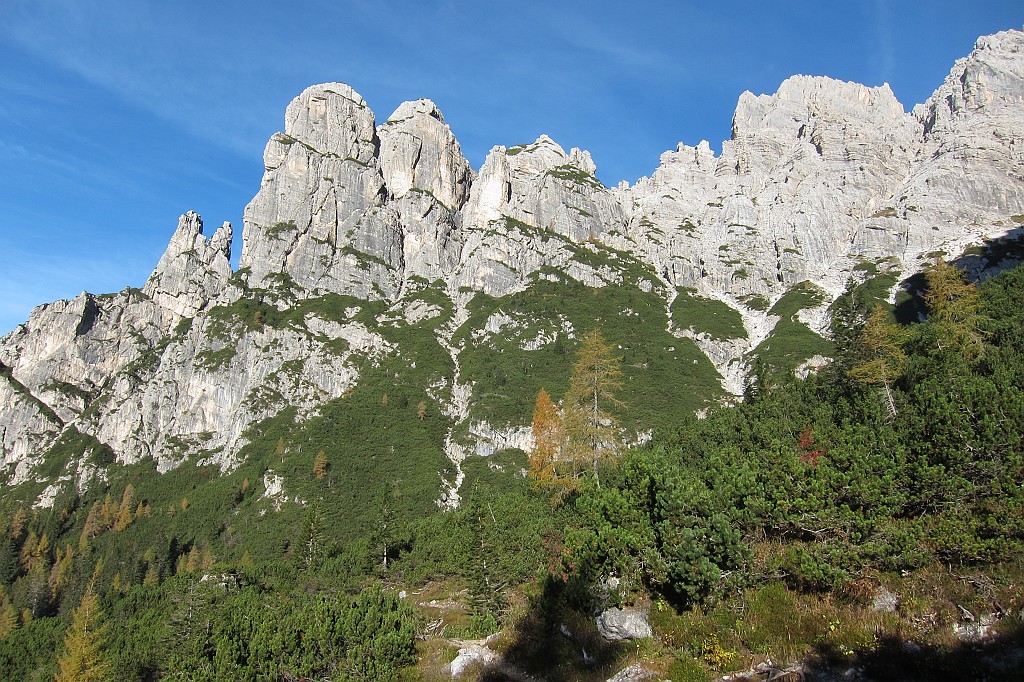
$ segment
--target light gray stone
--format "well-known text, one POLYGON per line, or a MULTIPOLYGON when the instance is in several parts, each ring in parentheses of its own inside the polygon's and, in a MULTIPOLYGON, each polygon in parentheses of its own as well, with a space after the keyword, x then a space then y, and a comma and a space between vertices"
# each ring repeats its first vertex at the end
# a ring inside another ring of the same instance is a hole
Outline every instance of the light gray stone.
POLYGON ((629 639, 638 639, 651 638, 653 634, 645 613, 634 609, 621 609, 614 607, 601 612, 595 619, 600 634, 607 639, 615 641, 629 639))

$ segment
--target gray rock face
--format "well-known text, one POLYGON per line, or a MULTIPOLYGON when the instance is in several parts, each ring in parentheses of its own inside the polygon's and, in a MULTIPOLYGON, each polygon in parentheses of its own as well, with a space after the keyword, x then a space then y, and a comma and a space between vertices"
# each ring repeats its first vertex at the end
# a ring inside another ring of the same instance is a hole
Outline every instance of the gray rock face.
POLYGON ((16 380, 0 371, 0 445, 3 455, 3 466, 13 470, 9 480, 10 484, 17 484, 27 479, 41 452, 54 441, 63 425, 55 414, 33 396, 16 380))
POLYGON ((793 76, 772 95, 740 95, 730 138, 717 156, 706 142, 665 152, 655 173, 631 186, 603 187, 588 152, 564 149, 545 135, 530 144, 493 148, 475 175, 437 106, 428 100, 405 102, 380 126, 361 96, 340 82, 311 86, 287 106, 283 133, 274 134, 264 150, 265 178, 245 211, 240 273, 230 272, 230 224, 206 238, 198 215, 184 215, 146 286, 103 297, 87 294, 35 308, 27 322, 0 340, 0 445, 9 481, 30 477, 34 459, 66 429, 78 429, 109 445, 122 462, 151 456, 166 470, 191 451, 227 469, 234 465, 248 427, 292 404, 302 419, 359 383, 359 368, 403 352, 358 321, 360 305, 328 317, 310 313, 278 326, 266 325, 251 315, 253 301, 285 314, 306 300, 335 293, 388 304, 387 323, 416 325, 442 314, 439 305, 413 296, 428 282, 449 298, 455 311, 433 333, 450 355, 454 372, 426 389, 451 424, 445 448, 455 467, 440 496, 457 504, 461 457, 530 444, 529 425, 472 422, 473 377, 461 377, 459 359, 467 344, 502 334, 528 351, 576 333, 564 319, 539 330, 520 317, 499 311, 455 342, 475 296, 517 293, 539 280, 569 278, 594 287, 621 283, 629 270, 636 286, 672 302, 682 287, 741 313, 743 333, 725 340, 694 329, 670 327, 674 335, 693 338, 735 392, 742 385, 744 356, 769 334, 779 319, 765 311, 786 292, 807 281, 825 293, 818 309, 801 311, 799 319, 819 331, 828 322, 823 310, 865 260, 900 274, 915 271, 938 251, 954 257, 970 244, 1021 231, 1024 213, 1024 32, 1009 31, 980 39, 930 99, 907 113, 887 86, 875 88, 818 77, 793 76))
POLYGON ((577 248, 604 238, 607 232, 625 224, 625 212, 618 199, 593 176, 596 169, 589 153, 574 149, 568 154, 550 138, 542 135, 535 143, 507 148, 499 146, 492 149, 473 185, 469 201, 464 210, 465 240, 462 260, 456 279, 456 285, 498 296, 521 290, 542 267, 554 267, 585 283, 599 287, 609 281, 601 274, 572 258, 577 248))
POLYGON ((300 291, 345 293, 365 298, 395 297, 399 289, 403 254, 402 235, 397 215, 383 206, 388 193, 377 165, 376 152, 378 144, 373 113, 359 95, 345 84, 333 83, 310 87, 288 105, 285 118, 285 132, 273 135, 264 152, 265 175, 259 192, 245 209, 243 243, 240 265, 251 287, 266 289, 297 286, 300 291))
POLYGON ((230 223, 225 222, 208 241, 203 235, 203 222, 196 212, 189 212, 181 217, 169 245, 143 289, 144 293, 153 299, 157 305, 182 317, 192 317, 212 298, 222 290, 231 276, 230 253, 232 230, 230 223))
POLYGON ((616 641, 628 639, 638 639, 651 638, 653 634, 645 613, 631 609, 619 609, 613 607, 602 612, 596 619, 597 628, 602 636, 606 639, 616 641))
POLYGON ((430 280, 449 275, 458 265, 462 245, 461 240, 459 211, 466 204, 473 175, 470 165, 462 154, 458 143, 437 107, 429 99, 403 103, 379 128, 380 147, 379 158, 380 169, 391 200, 390 206, 396 211, 403 229, 403 259, 406 277, 417 276, 430 280))

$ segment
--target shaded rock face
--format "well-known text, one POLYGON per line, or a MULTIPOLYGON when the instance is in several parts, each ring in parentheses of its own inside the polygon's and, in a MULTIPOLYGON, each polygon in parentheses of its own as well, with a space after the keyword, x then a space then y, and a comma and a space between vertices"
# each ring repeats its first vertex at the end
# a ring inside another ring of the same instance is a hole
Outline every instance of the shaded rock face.
POLYGON ((476 295, 505 296, 544 280, 567 278, 597 288, 625 281, 627 260, 647 273, 633 282, 646 292, 657 291, 669 306, 680 287, 739 312, 745 336, 725 339, 673 327, 673 334, 694 338, 732 387, 742 384, 742 360, 777 324, 768 307, 793 287, 809 281, 825 293, 817 311, 802 311, 802 320, 819 331, 828 322, 823 310, 863 262, 883 262, 897 274, 915 271, 938 252, 954 257, 967 245, 1021 228, 1024 204, 1024 33, 1009 31, 980 39, 929 100, 908 113, 887 86, 874 88, 820 77, 793 76, 772 95, 740 95, 731 135, 717 156, 706 142, 665 152, 653 176, 614 188, 602 186, 588 152, 564 148, 545 135, 530 144, 493 148, 475 174, 437 106, 428 100, 405 102, 380 125, 362 97, 343 83, 312 85, 287 106, 283 132, 273 135, 264 150, 265 178, 246 210, 239 273, 230 271, 231 226, 226 224, 207 237, 196 213, 183 215, 162 258, 144 287, 102 297, 89 294, 37 307, 25 324, 0 340, 0 446, 10 482, 30 476, 34 459, 63 432, 74 428, 108 445, 122 462, 151 457, 165 470, 196 450, 221 467, 233 467, 249 426, 293 404, 300 419, 357 385, 362 368, 403 352, 359 321, 360 302, 383 301, 391 307, 385 317, 414 325, 439 314, 437 305, 410 297, 428 282, 451 301, 452 318, 432 331, 456 368, 436 391, 444 415, 465 427, 445 443, 457 471, 462 455, 530 444, 527 424, 501 430, 471 419, 473 377, 459 377, 460 344, 454 341, 476 295), (250 302, 285 315, 307 300, 339 295, 351 297, 333 317, 306 311, 285 325, 267 326, 254 317, 250 302))

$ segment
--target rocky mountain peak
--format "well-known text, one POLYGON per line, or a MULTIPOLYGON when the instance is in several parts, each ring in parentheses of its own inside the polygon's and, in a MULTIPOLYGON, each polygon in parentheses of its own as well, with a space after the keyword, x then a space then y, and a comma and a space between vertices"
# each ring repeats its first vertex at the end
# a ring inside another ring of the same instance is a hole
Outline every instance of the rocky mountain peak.
MULTIPOLYGON (((191 211, 182 216, 167 248, 143 288, 143 292, 154 300, 157 304, 181 317, 192 317, 223 288, 232 273, 230 261, 233 226, 226 221, 208 240, 203 233, 203 221, 197 213, 191 211)), ((174 321, 168 317, 165 323, 169 325, 174 321)))
POLYGON ((326 83, 309 87, 290 103, 286 109, 284 136, 290 137, 324 154, 354 159, 367 164, 374 157, 376 140, 373 112, 369 109, 363 98, 348 85, 341 83, 326 83))
POLYGON ((391 197, 400 198, 413 190, 426 191, 444 206, 457 210, 465 205, 473 175, 472 167, 462 154, 457 140, 436 105, 431 100, 421 99, 401 104, 378 130, 380 141, 380 168, 391 197))
POLYGON ((978 39, 971 54, 957 61, 942 85, 926 103, 916 106, 913 114, 923 123, 926 133, 930 134, 937 130, 949 130, 956 120, 983 109, 990 115, 1002 109, 1019 107, 1024 97, 1024 63, 1020 56, 1024 53, 1024 31, 1005 31, 978 39))

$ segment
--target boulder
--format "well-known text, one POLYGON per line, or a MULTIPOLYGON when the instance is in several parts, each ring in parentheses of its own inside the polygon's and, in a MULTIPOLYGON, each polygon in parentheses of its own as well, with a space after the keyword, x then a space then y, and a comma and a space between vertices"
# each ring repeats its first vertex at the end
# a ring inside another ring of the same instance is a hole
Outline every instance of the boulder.
POLYGON ((604 611, 596 617, 597 628, 602 636, 609 640, 617 641, 619 640, 651 638, 653 634, 645 613, 635 609, 621 609, 614 607, 604 611))

